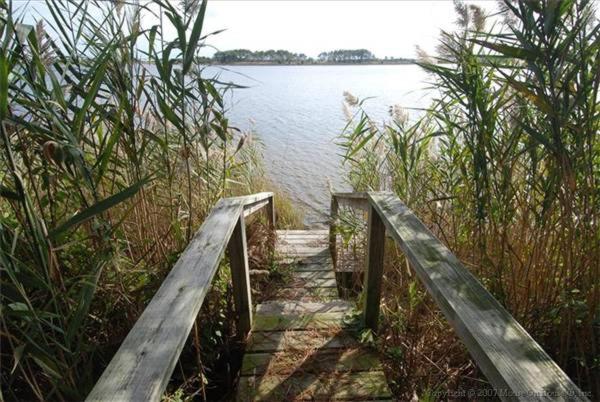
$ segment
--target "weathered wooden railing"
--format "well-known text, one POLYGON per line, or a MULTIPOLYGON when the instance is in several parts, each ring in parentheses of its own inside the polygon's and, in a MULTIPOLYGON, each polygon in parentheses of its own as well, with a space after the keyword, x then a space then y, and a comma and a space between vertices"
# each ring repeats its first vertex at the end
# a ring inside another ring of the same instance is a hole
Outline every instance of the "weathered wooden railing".
POLYGON ((230 259, 234 300, 239 319, 238 327, 243 334, 250 330, 252 322, 252 311, 244 218, 266 206, 269 224, 274 227, 275 219, 273 193, 259 193, 254 195, 221 199, 215 206, 176 263, 157 292, 125 339, 89 395, 86 401, 158 401, 164 391, 213 279, 226 248, 230 259))
MULTIPOLYGON (((380 305, 384 249, 386 230, 403 251, 417 275, 465 345, 480 368, 495 389, 497 396, 504 400, 542 400, 587 401, 587 397, 569 378, 541 347, 463 265, 393 193, 383 192, 363 193, 333 193, 332 198, 332 230, 330 246, 335 248, 335 220, 339 199, 351 198, 369 208, 366 277, 363 291, 366 292, 363 315, 364 325, 376 331, 380 305)), ((472 395, 474 400, 481 399, 476 395, 472 395)))

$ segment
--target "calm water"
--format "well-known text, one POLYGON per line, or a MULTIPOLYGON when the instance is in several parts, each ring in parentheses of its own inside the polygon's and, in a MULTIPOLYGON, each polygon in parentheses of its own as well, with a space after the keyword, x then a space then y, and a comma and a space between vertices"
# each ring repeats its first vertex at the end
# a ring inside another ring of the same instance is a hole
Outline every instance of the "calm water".
POLYGON ((404 107, 422 108, 427 107, 431 96, 427 89, 426 74, 417 65, 395 65, 391 66, 232 66, 222 70, 212 66, 209 74, 219 70, 223 81, 232 81, 250 88, 235 90, 228 99, 231 109, 229 116, 232 125, 245 130, 252 129, 264 144, 264 156, 269 177, 304 211, 306 225, 313 226, 325 221, 324 211, 329 209, 329 184, 336 191, 350 190, 344 179, 344 169, 336 141, 346 123, 343 107, 343 92, 348 91, 359 98, 374 97, 367 102, 365 107, 369 114, 379 122, 388 117, 388 110, 391 105, 398 104, 404 107))

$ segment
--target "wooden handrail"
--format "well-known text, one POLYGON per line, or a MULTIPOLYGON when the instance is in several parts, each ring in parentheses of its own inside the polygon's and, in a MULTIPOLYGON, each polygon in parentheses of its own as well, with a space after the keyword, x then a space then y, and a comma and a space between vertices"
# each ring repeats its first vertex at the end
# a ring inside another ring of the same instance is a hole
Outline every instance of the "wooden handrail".
POLYGON ((332 193, 332 198, 337 198, 356 199, 361 199, 368 200, 368 192, 336 192, 332 193))
MULTIPOLYGON (((467 348, 471 355, 495 389, 497 396, 506 401, 556 400, 561 401, 588 401, 587 397, 569 378, 541 347, 510 314, 461 263, 398 198, 395 194, 386 192, 371 192, 367 194, 370 206, 368 232, 367 266, 363 318, 366 327, 377 330, 383 270, 383 256, 386 230, 401 248, 417 275, 467 348)), ((335 193, 333 198, 364 198, 360 195, 352 197, 345 193, 335 193)))
POLYGON ((165 389, 216 272, 225 249, 229 252, 236 309, 239 317, 238 329, 245 334, 250 330, 252 317, 244 217, 266 206, 270 225, 274 226, 274 214, 273 193, 260 193, 247 196, 221 199, 211 211, 125 339, 85 401, 158 401, 165 389))

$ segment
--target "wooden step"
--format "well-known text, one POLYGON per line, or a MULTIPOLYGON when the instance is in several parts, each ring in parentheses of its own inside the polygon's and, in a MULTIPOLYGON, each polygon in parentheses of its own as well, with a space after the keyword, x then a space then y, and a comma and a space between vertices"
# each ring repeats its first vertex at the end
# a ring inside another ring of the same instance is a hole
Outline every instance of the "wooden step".
POLYGON ((323 279, 321 278, 307 279, 299 277, 294 276, 292 280, 289 284, 290 287, 303 287, 307 288, 324 287, 330 287, 337 288, 337 283, 335 278, 327 278, 323 279))
POLYGON ((285 285, 273 295, 273 299, 257 305, 254 314, 253 327, 242 364, 238 393, 238 401, 347 400, 391 400, 391 395, 380 361, 375 353, 362 345, 352 336, 360 321, 355 314, 355 303, 339 300, 336 279, 328 244, 328 231, 278 231, 277 251, 281 262, 291 264, 291 275, 285 285))
POLYGON ((249 352, 265 352, 291 350, 289 351, 300 350, 344 348, 355 348, 359 346, 358 340, 341 330, 335 330, 327 329, 323 331, 281 331, 259 332, 253 332, 250 337, 246 350, 249 352))
POLYGON ((324 329, 350 327, 356 326, 356 322, 344 312, 333 312, 331 313, 310 313, 289 315, 267 314, 255 314, 254 320, 253 329, 257 331, 274 331, 324 329))
POLYGON ((299 372, 291 375, 242 376, 240 379, 238 401, 259 401, 322 400, 374 399, 391 398, 392 396, 387 385, 386 377, 382 371, 361 371, 359 372, 343 372, 321 373, 316 374, 299 372))
POLYGON ((343 300, 335 300, 327 302, 313 302, 291 301, 269 301, 259 304, 256 308, 256 314, 273 315, 277 314, 284 315, 312 314, 319 313, 343 313, 348 314, 352 312, 355 305, 351 302, 343 300))
POLYGON ((335 273, 331 270, 326 270, 304 271, 299 271, 295 270, 293 274, 293 278, 299 278, 304 280, 321 279, 336 279, 335 273))
POLYGON ((382 366, 377 356, 370 351, 363 348, 356 348, 352 349, 325 349, 303 350, 291 350, 267 353, 246 353, 243 360, 241 375, 263 375, 267 373, 271 375, 290 374, 297 372, 313 373, 338 371, 382 371, 382 366))
POLYGON ((276 232, 278 237, 281 236, 322 236, 326 237, 329 236, 329 229, 315 229, 313 230, 277 230, 276 232))
POLYGON ((329 252, 324 252, 314 255, 290 255, 282 256, 283 261, 284 259, 288 263, 293 263, 299 265, 307 265, 324 264, 329 266, 329 269, 333 269, 333 263, 329 252))
POLYGON ((290 287, 288 288, 280 288, 275 294, 273 298, 276 300, 281 300, 312 301, 326 301, 336 299, 338 298, 338 292, 336 288, 330 287, 290 287))
POLYGON ((310 271, 328 271, 333 272, 333 265, 331 260, 322 260, 314 262, 298 262, 293 264, 293 270, 297 272, 310 271))
POLYGON ((312 257, 317 257, 321 256, 325 257, 329 257, 329 249, 321 246, 310 246, 303 243, 300 245, 277 245, 276 250, 278 253, 284 257, 299 257, 303 258, 312 257))
POLYGON ((302 235, 285 235, 283 236, 277 236, 277 242, 282 244, 282 242, 294 244, 306 242, 307 243, 323 243, 327 245, 329 244, 329 235, 324 235, 314 236, 310 235, 306 236, 302 235))

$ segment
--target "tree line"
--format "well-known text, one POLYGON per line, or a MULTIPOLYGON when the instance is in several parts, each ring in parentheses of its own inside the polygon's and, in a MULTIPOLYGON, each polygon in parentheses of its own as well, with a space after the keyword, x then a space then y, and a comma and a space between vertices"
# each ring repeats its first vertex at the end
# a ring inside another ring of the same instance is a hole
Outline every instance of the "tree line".
POLYGON ((391 58, 379 59, 370 51, 366 49, 341 49, 320 53, 317 58, 308 57, 305 53, 296 53, 285 50, 252 51, 247 49, 232 49, 234 50, 218 51, 210 58, 206 58, 203 62, 221 63, 225 64, 236 63, 279 64, 326 64, 335 63, 352 64, 384 62, 409 63, 415 62, 413 59, 401 58, 391 58))

